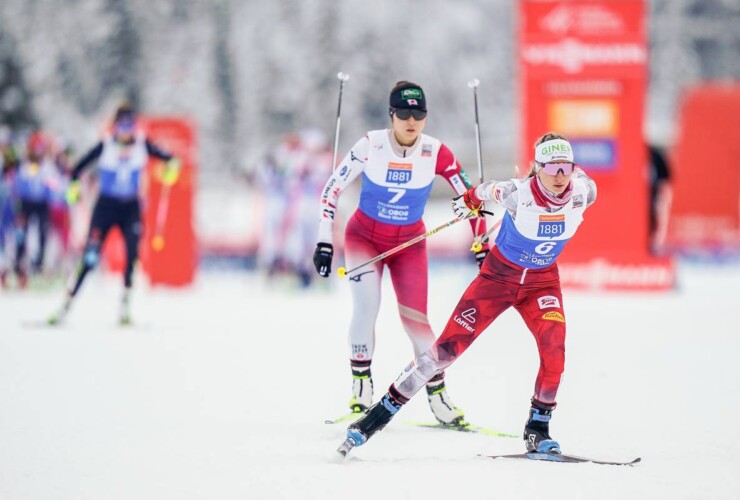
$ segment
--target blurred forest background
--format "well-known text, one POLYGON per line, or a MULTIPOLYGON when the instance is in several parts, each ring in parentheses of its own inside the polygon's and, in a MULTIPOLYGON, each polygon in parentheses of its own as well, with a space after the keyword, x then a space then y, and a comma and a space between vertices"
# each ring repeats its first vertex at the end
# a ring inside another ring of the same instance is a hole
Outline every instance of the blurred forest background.
MULTIPOLYGON (((474 77, 481 81, 479 99, 484 160, 488 168, 510 171, 516 153, 518 128, 515 53, 517 41, 517 2, 509 0, 424 1, 367 2, 358 0, 282 0, 274 2, 249 0, 3 0, 0 4, 0 120, 15 130, 39 126, 63 137, 79 152, 93 144, 118 101, 128 98, 145 114, 187 116, 197 126, 200 176, 203 182, 224 178, 224 174, 252 170, 283 133, 309 126, 319 127, 328 137, 334 133, 339 70, 351 74, 344 93, 340 149, 343 153, 364 131, 387 126, 387 91, 397 79, 412 79, 426 88, 431 112, 427 132, 445 140, 471 170, 475 162, 472 94, 465 84, 474 77)), ((647 99, 646 132, 650 141, 668 146, 673 137, 677 108, 683 89, 702 80, 740 79, 740 0, 650 0, 649 4, 650 82, 647 99)))

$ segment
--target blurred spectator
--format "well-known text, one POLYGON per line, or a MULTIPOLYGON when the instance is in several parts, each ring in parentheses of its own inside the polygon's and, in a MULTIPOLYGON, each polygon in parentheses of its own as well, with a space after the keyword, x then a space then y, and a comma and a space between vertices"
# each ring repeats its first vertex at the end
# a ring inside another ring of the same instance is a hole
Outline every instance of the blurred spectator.
POLYGON ((18 151, 16 147, 13 143, 13 135, 11 129, 6 125, 0 124, 0 163, 2 166, 3 172, 15 170, 18 166, 20 162, 18 151))
POLYGON ((315 206, 326 179, 331 173, 331 154, 325 134, 316 128, 306 128, 299 133, 300 145, 299 153, 294 159, 289 176, 288 202, 285 221, 286 245, 286 260, 291 272, 299 278, 302 288, 310 285, 314 276, 312 258, 316 235, 319 229, 319 221, 315 214, 315 206))
POLYGON ((12 180, 14 172, 13 168, 8 167, 4 157, 0 154, 0 286, 5 289, 8 285, 8 278, 10 261, 7 242, 12 240, 11 236, 14 225, 13 205, 11 195, 12 180))
POLYGON ((254 181, 263 196, 264 216, 257 257, 258 267, 265 270, 270 279, 286 276, 292 279, 297 278, 301 287, 309 287, 313 278, 311 257, 318 225, 315 215, 315 201, 320 192, 326 178, 331 173, 331 155, 325 135, 318 128, 308 127, 297 133, 287 133, 255 173, 254 181))
POLYGON ((649 159, 650 197, 649 230, 649 241, 651 254, 659 255, 664 252, 672 197, 671 171, 664 152, 658 147, 654 145, 648 145, 649 159))
POLYGON ((16 250, 14 267, 21 289, 27 285, 28 275, 28 267, 25 261, 29 232, 30 227, 36 227, 38 246, 36 254, 31 260, 31 271, 38 274, 43 268, 49 224, 49 206, 53 185, 53 178, 55 174, 55 169, 49 155, 50 151, 49 139, 38 130, 30 135, 27 144, 26 156, 19 165, 17 175, 14 179, 12 191, 18 202, 19 207, 16 216, 16 250))
POLYGON ((52 191, 50 201, 50 213, 51 233, 58 243, 58 250, 53 267, 56 272, 66 273, 70 256, 70 239, 71 229, 70 208, 66 198, 66 193, 69 187, 72 168, 71 158, 72 150, 64 138, 59 138, 54 145, 54 149, 52 153, 54 168, 52 191))
POLYGON ((267 272, 268 277, 273 277, 277 274, 285 271, 287 266, 284 254, 288 219, 287 208, 289 200, 288 189, 290 171, 300 152, 300 137, 294 133, 289 133, 284 135, 281 141, 268 155, 264 163, 257 168, 254 178, 255 183, 263 198, 263 222, 257 254, 257 266, 267 272))

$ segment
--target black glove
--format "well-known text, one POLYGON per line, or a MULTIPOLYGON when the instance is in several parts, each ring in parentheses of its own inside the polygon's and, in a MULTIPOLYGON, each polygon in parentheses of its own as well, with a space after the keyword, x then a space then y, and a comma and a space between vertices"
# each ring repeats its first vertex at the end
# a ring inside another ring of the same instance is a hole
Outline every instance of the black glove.
POLYGON ((333 254, 333 245, 328 243, 322 243, 318 243, 313 256, 313 262, 316 269, 317 273, 323 277, 328 277, 331 272, 331 266, 333 254))
POLYGON ((475 258, 478 264, 479 270, 481 269, 484 261, 486 257, 490 251, 489 249, 483 249, 480 251, 475 253, 475 258))

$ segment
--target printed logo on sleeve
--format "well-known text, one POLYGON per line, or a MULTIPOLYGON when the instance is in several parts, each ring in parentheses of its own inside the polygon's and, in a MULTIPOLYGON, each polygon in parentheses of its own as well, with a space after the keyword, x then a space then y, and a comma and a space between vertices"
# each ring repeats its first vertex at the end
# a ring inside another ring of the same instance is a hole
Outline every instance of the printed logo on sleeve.
POLYGON ((332 177, 326 186, 322 194, 323 199, 328 197, 330 192, 336 181, 333 177, 332 177))
POLYGON ((495 187, 493 193, 493 197, 494 201, 498 204, 502 204, 503 195, 502 188, 498 187, 495 187))
POLYGON ((412 171, 412 163, 404 163, 388 162, 388 169, 386 177, 386 182, 400 184, 408 183, 411 179, 412 171))
POLYGON ((537 299, 538 303, 540 309, 553 308, 560 308, 560 302, 558 298, 554 296, 549 295, 547 296, 542 296, 537 299))
POLYGON ((544 314, 543 313, 542 319, 550 321, 555 321, 563 323, 565 322, 564 316, 559 312, 555 311, 551 311, 544 314))
POLYGON ((366 158, 363 160, 358 157, 355 155, 353 150, 350 150, 351 161, 358 161, 362 163, 366 163, 364 162, 368 159, 366 158))
POLYGON ((556 215, 539 215, 538 237, 548 237, 550 238, 562 235, 565 231, 565 214, 560 214, 556 215))
POLYGON ((461 193, 465 192, 466 189, 464 184, 462 180, 458 174, 454 174, 451 178, 450 176, 450 182, 453 186, 456 192, 461 193))
POLYGON ((460 175, 466 187, 467 188, 473 187, 470 180, 467 174, 464 170, 460 170, 460 175))

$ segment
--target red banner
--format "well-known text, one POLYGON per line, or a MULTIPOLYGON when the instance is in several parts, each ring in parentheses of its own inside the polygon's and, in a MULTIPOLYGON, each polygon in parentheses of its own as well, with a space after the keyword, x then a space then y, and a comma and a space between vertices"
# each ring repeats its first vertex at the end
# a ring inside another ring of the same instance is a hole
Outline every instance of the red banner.
POLYGON ((701 85, 688 91, 684 97, 680 117, 679 135, 671 158, 673 191, 674 195, 668 229, 667 244, 672 249, 689 253, 736 253, 740 247, 740 169, 735 163, 740 157, 740 147, 738 143, 738 132, 740 128, 740 84, 717 84, 701 85))
POLYGON ((529 171, 534 141, 544 133, 554 131, 567 137, 573 145, 575 160, 598 184, 598 202, 586 212, 585 221, 559 259, 562 286, 584 288, 652 290, 671 288, 674 282, 674 269, 671 260, 650 257, 648 238, 649 193, 646 148, 643 133, 644 100, 646 89, 647 55, 644 0, 521 0, 520 5, 520 38, 519 65, 521 80, 522 126, 520 152, 520 170, 524 176, 529 171))
POLYGON ((163 164, 155 160, 150 161, 147 167, 148 192, 144 221, 145 230, 142 245, 142 264, 149 277, 150 283, 178 286, 188 285, 192 283, 197 265, 196 239, 193 227, 193 203, 195 186, 195 143, 193 126, 186 120, 174 118, 149 118, 146 123, 149 138, 166 151, 178 158, 181 162, 181 172, 178 180, 166 193, 159 178, 163 164), (161 209, 164 216, 161 235, 155 234, 158 222, 156 217, 161 209))

